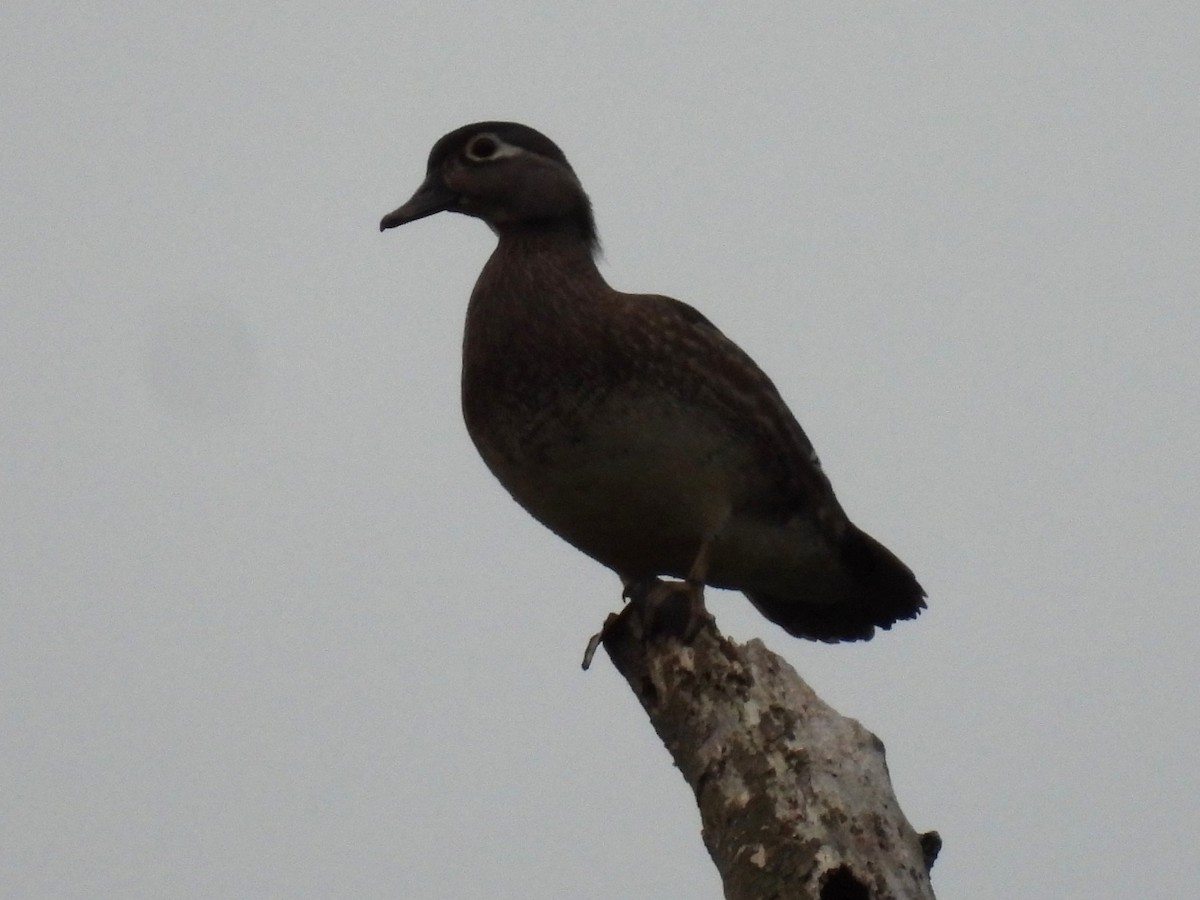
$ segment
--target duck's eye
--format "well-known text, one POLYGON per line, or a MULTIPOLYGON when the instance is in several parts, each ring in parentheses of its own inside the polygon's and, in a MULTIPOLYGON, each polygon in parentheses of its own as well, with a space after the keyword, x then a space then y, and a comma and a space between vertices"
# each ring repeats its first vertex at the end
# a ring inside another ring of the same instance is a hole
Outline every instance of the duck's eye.
POLYGON ((466 155, 468 159, 475 161, 484 161, 495 157, 499 149, 499 144, 496 138, 489 135, 480 135, 471 140, 466 147, 466 155))

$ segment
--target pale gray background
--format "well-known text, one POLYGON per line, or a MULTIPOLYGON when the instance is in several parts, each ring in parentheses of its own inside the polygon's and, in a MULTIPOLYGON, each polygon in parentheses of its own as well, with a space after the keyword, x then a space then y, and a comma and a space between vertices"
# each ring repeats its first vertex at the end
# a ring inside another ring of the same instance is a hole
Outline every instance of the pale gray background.
POLYGON ((375 225, 419 183, 429 147, 444 131, 479 118, 515 118, 561 143, 593 196, 614 286, 673 294, 698 306, 760 361, 806 425, 849 512, 913 566, 930 593, 929 613, 864 646, 827 647, 791 640, 731 593, 709 598, 720 624, 739 639, 761 635, 841 711, 859 718, 885 740, 897 793, 911 821, 946 838, 934 883, 942 898, 1192 896, 1200 879, 1197 691, 1200 381, 1200 8, 1194 3, 753 4, 733 6, 538 3, 22 4, 5 12, 0 163, 3 173, 0 455, 0 896, 18 898, 718 898, 690 794, 607 659, 585 676, 577 667, 587 637, 619 603, 616 579, 526 518, 478 462, 458 415, 458 342, 467 294, 494 240, 481 223, 447 215, 380 236, 375 225))

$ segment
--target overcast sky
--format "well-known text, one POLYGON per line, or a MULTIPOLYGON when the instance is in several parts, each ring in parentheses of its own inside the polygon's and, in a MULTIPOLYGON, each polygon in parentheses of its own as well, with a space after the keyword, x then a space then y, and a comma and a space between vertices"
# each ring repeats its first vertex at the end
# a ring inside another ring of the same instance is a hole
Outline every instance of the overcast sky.
POLYGON ((828 647, 790 639, 732 592, 709 595, 719 625, 740 640, 761 635, 831 703, 884 740, 899 801, 915 827, 944 836, 933 884, 942 898, 1191 896, 1200 880, 1200 603, 1200 303, 1200 7, 1195 2, 812 4, 399 3, 10 3, 0 58, 4 216, 0 228, 0 896, 18 898, 719 898, 690 793, 608 660, 579 672, 585 641, 620 601, 617 579, 530 520, 492 479, 470 446, 458 408, 459 343, 467 295, 495 240, 481 222, 445 215, 380 236, 376 223, 419 184, 430 145, 447 130, 483 118, 517 119, 561 144, 593 198, 613 286, 671 294, 698 307, 760 362, 799 415, 851 516, 909 563, 930 593, 928 613, 865 645, 828 647))

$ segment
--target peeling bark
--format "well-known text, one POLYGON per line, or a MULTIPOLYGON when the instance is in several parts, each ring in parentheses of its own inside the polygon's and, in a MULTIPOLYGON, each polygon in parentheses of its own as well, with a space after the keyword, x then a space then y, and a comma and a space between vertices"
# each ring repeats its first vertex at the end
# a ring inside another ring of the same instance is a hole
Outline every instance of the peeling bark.
POLYGON ((822 701, 787 663, 756 640, 740 646, 721 635, 710 620, 701 625, 688 643, 661 634, 660 612, 636 600, 610 619, 600 637, 608 655, 633 689, 697 799, 705 844, 721 875, 728 900, 933 900, 929 871, 941 841, 934 832, 918 835, 903 815, 893 793, 881 742, 857 721, 842 716, 822 701))

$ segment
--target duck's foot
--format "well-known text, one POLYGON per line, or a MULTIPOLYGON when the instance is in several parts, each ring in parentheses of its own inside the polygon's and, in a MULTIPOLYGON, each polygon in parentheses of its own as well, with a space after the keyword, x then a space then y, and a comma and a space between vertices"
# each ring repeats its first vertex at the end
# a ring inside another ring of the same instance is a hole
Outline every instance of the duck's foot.
POLYGON ((583 670, 588 669, 599 646, 623 624, 630 626, 644 639, 673 637, 689 645, 704 627, 714 625, 714 620, 705 607, 703 599, 703 584, 689 580, 683 581, 667 581, 657 578, 649 578, 627 584, 622 596, 629 601, 629 606, 619 614, 610 614, 599 632, 590 638, 584 655, 583 670))

